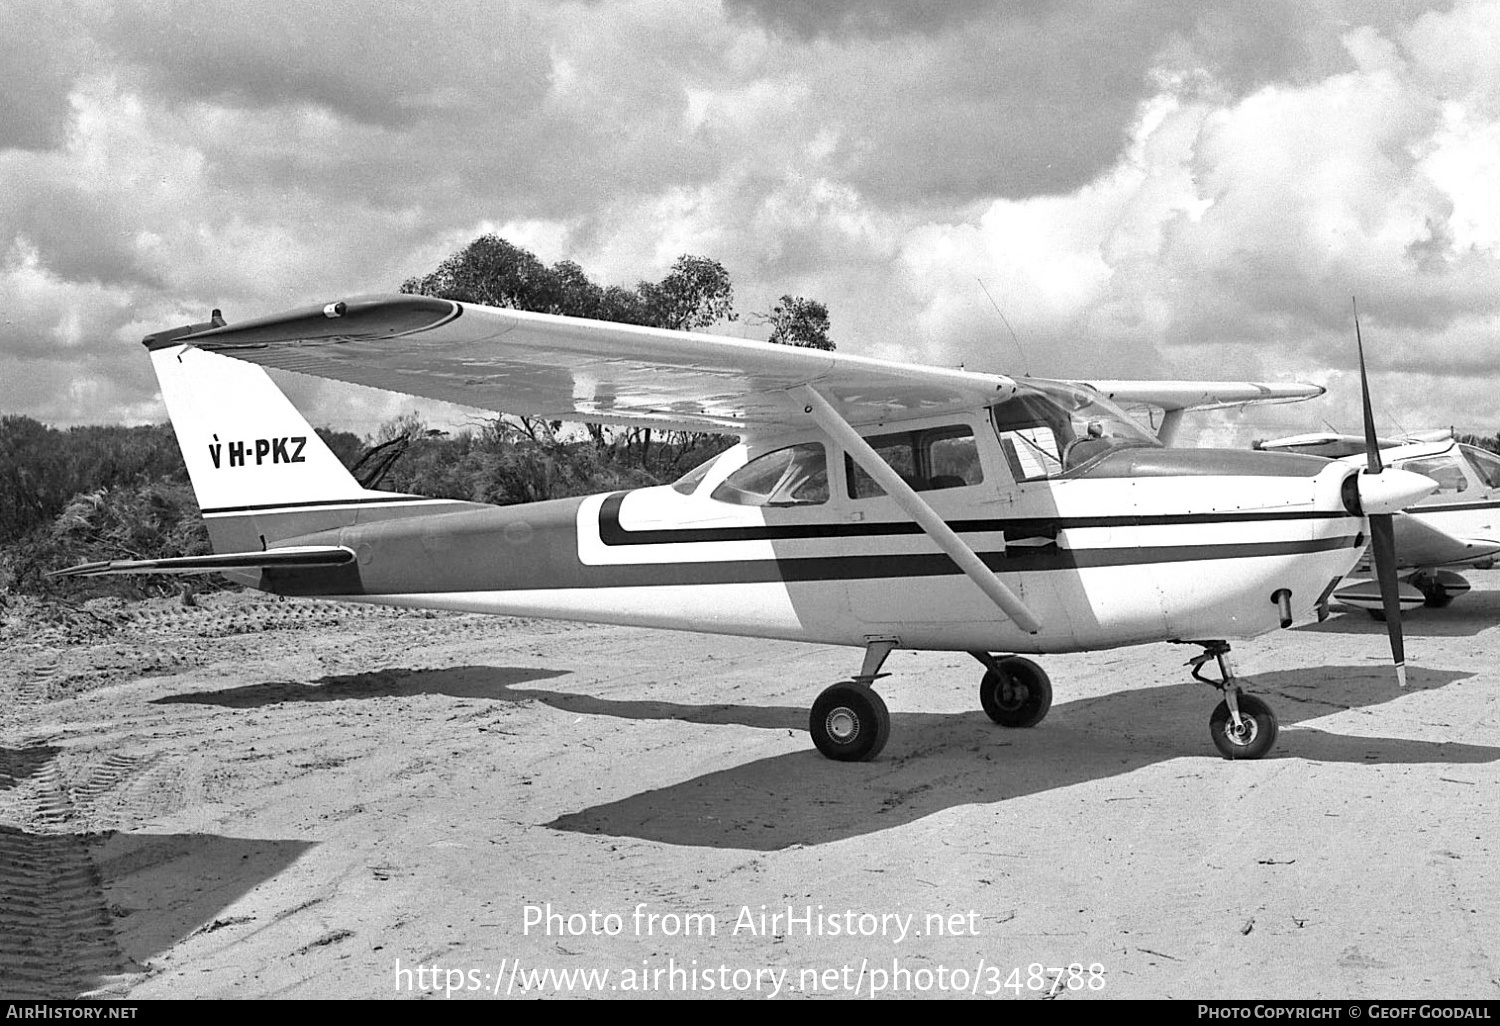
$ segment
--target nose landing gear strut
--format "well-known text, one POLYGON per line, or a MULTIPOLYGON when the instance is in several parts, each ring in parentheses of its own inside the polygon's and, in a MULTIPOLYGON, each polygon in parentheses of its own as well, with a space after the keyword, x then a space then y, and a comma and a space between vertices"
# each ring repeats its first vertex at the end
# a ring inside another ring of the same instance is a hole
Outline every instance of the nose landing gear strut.
POLYGON ((1187 664, 1191 668, 1193 678, 1220 691, 1225 698, 1214 708, 1209 723, 1211 737, 1220 754, 1229 759, 1257 759, 1263 757, 1275 743, 1278 729, 1276 717, 1268 705, 1256 697, 1243 693, 1234 674, 1229 657, 1230 645, 1223 640, 1188 642, 1204 647, 1204 652, 1191 658, 1187 664), (1215 680, 1202 674, 1202 667, 1211 660, 1217 661, 1221 679, 1215 680))

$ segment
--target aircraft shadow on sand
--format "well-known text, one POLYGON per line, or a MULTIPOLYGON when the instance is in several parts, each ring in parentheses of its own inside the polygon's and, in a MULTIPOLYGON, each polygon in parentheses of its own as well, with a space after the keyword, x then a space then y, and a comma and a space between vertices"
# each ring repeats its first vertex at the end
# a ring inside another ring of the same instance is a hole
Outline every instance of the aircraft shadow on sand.
POLYGON ((426 695, 443 695, 456 698, 502 698, 511 685, 563 676, 571 671, 524 667, 479 667, 461 667, 452 669, 421 670, 393 669, 325 677, 312 682, 272 681, 215 691, 192 692, 155 699, 152 704, 191 704, 216 705, 231 708, 257 708, 285 703, 338 701, 426 695))
POLYGON ((172 834, 142 834, 120 833, 98 840, 94 858, 106 878, 119 866, 123 879, 114 883, 110 894, 116 904, 111 914, 120 918, 116 933, 123 955, 139 965, 195 934, 231 930, 225 937, 227 942, 283 918, 272 913, 259 921, 251 916, 220 920, 218 913, 261 884, 280 875, 317 843, 303 840, 248 838, 196 833, 172 834))
MULTIPOLYGON (((147 962, 194 934, 223 928, 254 929, 253 919, 220 920, 215 915, 258 886, 280 874, 313 845, 306 841, 240 838, 203 834, 137 834, 113 831, 77 833, 55 828, 35 832, 0 822, 0 968, 0 988, 8 998, 21 1000, 64 999, 118 986, 132 976, 147 972, 147 962)), ((10 789, 39 774, 61 749, 40 746, 17 749, 0 748, 0 789, 10 789)))
MULTIPOLYGON (((564 831, 634 837, 672 844, 762 850, 827 843, 878 832, 966 804, 987 804, 1121 775, 1158 762, 1186 756, 1218 757, 1201 737, 1210 706, 1203 692, 1173 684, 1125 691, 1055 706, 1046 722, 1034 729, 1009 731, 991 724, 981 712, 949 714, 895 713, 885 757, 871 764, 830 763, 811 750, 763 759, 559 817, 548 825, 564 831)), ((1246 678, 1248 689, 1270 698, 1284 730, 1269 758, 1364 764, 1470 764, 1500 761, 1500 747, 1373 737, 1353 737, 1296 724, 1340 711, 1377 704, 1398 696, 1384 667, 1329 667, 1311 683, 1307 669, 1246 678)), ((531 690, 529 695, 570 712, 805 729, 806 710, 785 708, 727 714, 724 708, 605 700, 531 690)), ((1410 694, 1443 686, 1472 674, 1419 668, 1412 671, 1410 694)))
MULTIPOLYGON (((1176 757, 1218 758, 1202 735, 1213 697, 1203 690, 1170 683, 1056 705, 1043 725, 1027 730, 1007 730, 990 723, 982 712, 892 714, 892 738, 883 758, 873 763, 830 763, 812 749, 762 759, 559 817, 549 825, 563 831, 636 837, 673 844, 766 850, 831 842, 899 826, 959 805, 997 802, 1120 775, 1176 757)), ((310 684, 275 683, 158 699, 159 703, 192 702, 249 708, 289 701, 323 701, 423 694, 547 705, 572 714, 806 732, 806 708, 617 699, 524 686, 533 681, 567 675, 565 670, 480 665, 428 670, 391 670, 326 678, 310 684)), ((1385 666, 1375 665, 1296 669, 1244 678, 1246 689, 1270 700, 1283 731, 1268 758, 1368 764, 1459 764, 1500 762, 1500 747, 1391 738, 1346 736, 1299 723, 1334 713, 1376 705, 1405 694, 1419 694, 1474 675, 1414 666, 1408 692, 1396 691, 1385 666)))

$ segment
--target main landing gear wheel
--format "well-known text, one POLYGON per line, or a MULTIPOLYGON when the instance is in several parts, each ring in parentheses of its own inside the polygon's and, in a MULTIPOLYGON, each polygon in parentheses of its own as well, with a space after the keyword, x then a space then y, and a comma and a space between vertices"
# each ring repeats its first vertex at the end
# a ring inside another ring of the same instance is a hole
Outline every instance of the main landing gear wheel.
POLYGON ((1278 729, 1276 717, 1267 704, 1253 696, 1238 694, 1237 701, 1241 724, 1236 728, 1227 701, 1220 701, 1210 717, 1210 732, 1215 745, 1226 759, 1258 759, 1264 756, 1274 744, 1278 729))
POLYGON ((1450 571, 1439 571, 1434 573, 1421 572, 1411 577, 1408 582, 1422 593, 1425 606, 1429 608, 1447 608, 1456 596, 1469 590, 1468 582, 1459 575, 1450 571))
POLYGON ((815 745, 824 756, 837 761, 864 761, 872 759, 883 749, 890 733, 890 717, 886 706, 879 694, 869 687, 847 682, 833 685, 823 691, 813 704, 810 715, 809 730, 815 745))
POLYGON ((986 714, 997 724, 1012 728, 1033 727, 1045 718, 1052 702, 1052 689, 1049 676, 1034 662, 1019 655, 996 660, 996 669, 987 670, 980 683, 980 703, 986 714))

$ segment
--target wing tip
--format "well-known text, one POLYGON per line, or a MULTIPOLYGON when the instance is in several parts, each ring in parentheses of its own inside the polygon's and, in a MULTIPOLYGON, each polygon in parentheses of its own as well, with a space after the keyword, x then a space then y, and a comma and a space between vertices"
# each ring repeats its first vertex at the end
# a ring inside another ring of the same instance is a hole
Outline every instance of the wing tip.
POLYGON ((178 344, 193 344, 206 349, 228 349, 280 341, 350 337, 394 337, 431 329, 461 316, 464 305, 454 300, 418 294, 393 293, 367 295, 299 308, 230 325, 215 308, 209 321, 172 328, 146 336, 141 342, 150 352, 178 344))

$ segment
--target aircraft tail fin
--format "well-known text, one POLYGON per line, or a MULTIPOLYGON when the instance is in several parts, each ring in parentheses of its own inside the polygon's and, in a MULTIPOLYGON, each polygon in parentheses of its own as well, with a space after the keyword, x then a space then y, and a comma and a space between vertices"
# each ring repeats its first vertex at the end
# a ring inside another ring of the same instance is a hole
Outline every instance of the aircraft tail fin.
POLYGON ((210 324, 187 326, 149 336, 142 342, 148 348, 193 488, 216 552, 241 552, 267 548, 272 542, 352 524, 368 509, 382 508, 380 519, 409 512, 430 512, 429 499, 364 489, 260 366, 178 343, 176 338, 224 323, 216 309, 210 324))

